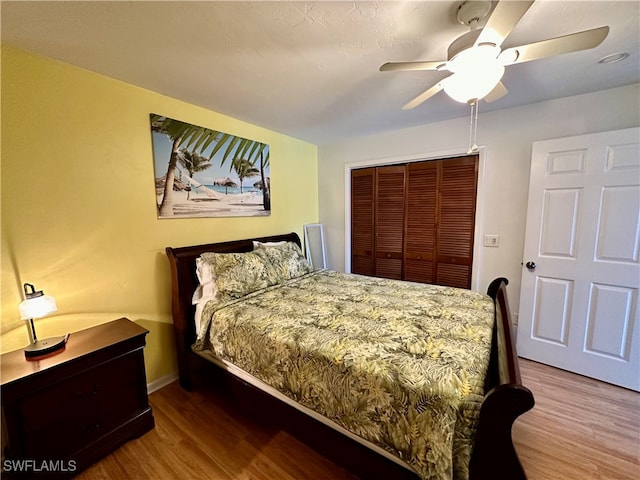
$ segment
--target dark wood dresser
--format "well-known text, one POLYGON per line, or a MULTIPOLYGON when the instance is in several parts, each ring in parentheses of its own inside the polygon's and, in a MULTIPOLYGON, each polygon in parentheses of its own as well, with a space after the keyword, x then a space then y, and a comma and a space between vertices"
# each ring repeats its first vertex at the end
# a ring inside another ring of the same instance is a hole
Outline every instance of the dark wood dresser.
POLYGON ((71 334, 64 351, 38 360, 26 360, 22 349, 1 355, 2 451, 2 476, 23 478, 27 476, 67 477, 75 475, 128 440, 140 436, 154 427, 154 419, 148 401, 143 351, 147 330, 124 317, 110 322, 71 334))

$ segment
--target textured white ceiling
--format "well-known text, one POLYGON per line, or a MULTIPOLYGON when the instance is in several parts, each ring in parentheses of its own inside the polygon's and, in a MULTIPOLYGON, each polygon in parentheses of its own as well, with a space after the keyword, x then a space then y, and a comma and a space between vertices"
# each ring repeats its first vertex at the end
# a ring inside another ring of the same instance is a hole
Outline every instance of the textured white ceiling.
MULTIPOLYGON (((0 8, 2 42, 78 66, 316 144, 334 142, 350 136, 362 135, 468 115, 468 106, 452 101, 442 92, 412 111, 401 111, 401 106, 444 76, 438 72, 378 72, 380 65, 386 61, 445 60, 448 44, 469 29, 455 21, 458 1, 318 1, 314 2, 240 1, 177 2, 167 1, 56 2, 2 1, 0 8)), ((479 113, 640 82, 640 1, 569 1, 537 0, 503 44, 505 48, 609 24, 611 31, 603 43, 595 49, 508 67, 503 80, 510 93, 494 103, 481 103, 479 113), (628 60, 608 66, 596 63, 602 56, 621 51, 630 52, 628 60)))

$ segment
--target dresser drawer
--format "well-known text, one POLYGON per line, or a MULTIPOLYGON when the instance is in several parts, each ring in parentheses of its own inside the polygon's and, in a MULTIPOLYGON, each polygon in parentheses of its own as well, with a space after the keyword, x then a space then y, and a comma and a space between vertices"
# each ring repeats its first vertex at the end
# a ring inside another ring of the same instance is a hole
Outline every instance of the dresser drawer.
POLYGON ((60 457, 74 451, 113 429, 124 421, 140 413, 147 406, 146 387, 142 393, 137 373, 142 352, 135 352, 117 358, 74 376, 65 381, 39 391, 17 402, 16 411, 23 426, 24 438, 24 452, 28 455, 37 458, 45 456, 52 457, 60 457))

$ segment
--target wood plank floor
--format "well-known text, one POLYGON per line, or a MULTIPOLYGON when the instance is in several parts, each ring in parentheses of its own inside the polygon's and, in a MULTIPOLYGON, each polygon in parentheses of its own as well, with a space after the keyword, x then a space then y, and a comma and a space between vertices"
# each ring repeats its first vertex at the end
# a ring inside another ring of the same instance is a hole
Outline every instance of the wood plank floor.
POLYGON ((521 461, 530 480, 552 479, 557 480, 625 480, 640 479, 640 394, 632 391, 543 365, 520 359, 523 383, 533 392, 536 402, 534 409, 520 417, 514 426, 513 436, 521 461))
MULTIPOLYGON (((77 477, 82 480, 109 479, 172 479, 253 480, 355 480, 354 476, 265 419, 258 419, 210 391, 186 392, 174 383, 150 395, 150 400, 156 422, 156 428, 140 438, 130 441, 77 477)), ((516 421, 513 433, 518 453, 530 480, 636 480, 640 478, 640 394, 526 360, 520 360, 524 383, 535 393, 536 407, 516 421)))

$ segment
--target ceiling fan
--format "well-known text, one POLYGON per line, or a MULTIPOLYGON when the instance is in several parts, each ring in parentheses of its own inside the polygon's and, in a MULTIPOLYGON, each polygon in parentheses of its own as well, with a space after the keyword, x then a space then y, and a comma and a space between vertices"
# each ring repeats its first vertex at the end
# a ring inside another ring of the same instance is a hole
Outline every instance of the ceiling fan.
POLYGON ((477 27, 491 10, 492 1, 465 1, 460 4, 457 11, 458 22, 470 27, 470 31, 455 39, 449 47, 446 61, 389 62, 382 65, 379 71, 431 70, 452 72, 402 107, 405 110, 415 108, 443 89, 454 100, 475 105, 480 98, 488 102, 494 101, 509 93, 501 80, 506 66, 571 52, 593 48, 600 44, 608 34, 610 27, 606 26, 502 50, 501 45, 534 2, 535 1, 499 1, 482 29, 477 27))

